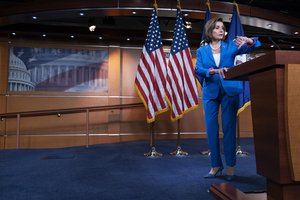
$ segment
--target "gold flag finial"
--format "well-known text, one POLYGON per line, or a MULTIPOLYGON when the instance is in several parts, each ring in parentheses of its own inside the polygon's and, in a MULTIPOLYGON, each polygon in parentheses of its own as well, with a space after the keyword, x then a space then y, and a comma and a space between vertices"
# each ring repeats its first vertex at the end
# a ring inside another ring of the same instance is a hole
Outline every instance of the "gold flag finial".
POLYGON ((177 0, 177 8, 181 9, 181 5, 180 0, 177 0))
POLYGON ((157 14, 158 14, 158 7, 157 2, 158 1, 154 0, 154 7, 157 14))
POLYGON ((156 10, 157 12, 158 7, 157 2, 158 1, 154 0, 154 7, 156 10))
POLYGON ((235 7, 236 5, 236 9, 239 16, 240 14, 238 5, 235 0, 234 1, 233 3, 235 7))
POLYGON ((207 8, 208 6, 209 11, 211 11, 210 6, 210 1, 208 0, 206 2, 207 8))

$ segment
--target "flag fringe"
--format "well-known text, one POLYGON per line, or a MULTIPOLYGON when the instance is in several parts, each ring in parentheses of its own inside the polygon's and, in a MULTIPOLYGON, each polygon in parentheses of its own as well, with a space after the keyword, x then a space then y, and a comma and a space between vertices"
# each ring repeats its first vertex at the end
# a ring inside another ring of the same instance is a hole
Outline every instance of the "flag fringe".
MULTIPOLYGON (((148 118, 147 116, 147 122, 150 123, 154 122, 155 121, 155 117, 160 114, 165 112, 169 110, 169 107, 165 108, 159 111, 155 112, 154 113, 154 117, 152 118, 148 118)), ((146 111, 147 113, 148 107, 147 105, 148 105, 143 97, 143 96, 138 88, 138 87, 135 83, 134 85, 139 97, 140 97, 141 100, 144 105, 146 111)))
POLYGON ((251 105, 251 101, 246 102, 243 106, 243 108, 242 106, 239 110, 238 108, 237 116, 242 112, 249 106, 251 105))
POLYGON ((183 111, 183 113, 182 113, 176 117, 174 119, 172 116, 172 106, 171 102, 167 96, 166 97, 167 102, 169 105, 169 107, 171 111, 171 121, 173 122, 177 121, 177 120, 182 118, 184 115, 185 114, 189 112, 190 111, 197 109, 199 106, 199 104, 193 106, 183 111))

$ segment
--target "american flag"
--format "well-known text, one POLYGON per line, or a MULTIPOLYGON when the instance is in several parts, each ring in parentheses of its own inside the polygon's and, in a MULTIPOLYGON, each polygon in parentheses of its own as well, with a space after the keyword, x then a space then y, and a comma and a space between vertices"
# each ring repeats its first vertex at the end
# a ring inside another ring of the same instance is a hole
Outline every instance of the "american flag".
POLYGON ((142 51, 140 60, 137 68, 137 72, 135 82, 135 87, 146 109, 147 115, 147 122, 150 123, 155 121, 155 116, 158 114, 168 110, 168 105, 165 97, 166 95, 165 89, 166 85, 166 62, 163 50, 163 45, 162 43, 156 7, 153 11, 150 24, 147 35, 146 39, 145 44, 142 51))
POLYGON ((168 64, 167 73, 167 95, 168 101, 172 109, 171 114, 171 120, 174 121, 178 119, 182 118, 183 114, 193 109, 198 107, 198 92, 196 84, 194 71, 190 49, 188 45, 187 35, 186 35, 184 23, 182 18, 182 14, 180 8, 178 8, 177 11, 176 21, 174 33, 173 42, 171 49, 170 56, 168 64))

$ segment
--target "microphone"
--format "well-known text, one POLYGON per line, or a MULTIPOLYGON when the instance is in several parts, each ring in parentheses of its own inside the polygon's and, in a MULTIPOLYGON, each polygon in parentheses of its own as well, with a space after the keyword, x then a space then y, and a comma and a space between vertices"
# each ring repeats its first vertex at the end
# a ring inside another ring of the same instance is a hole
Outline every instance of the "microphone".
POLYGON ((281 50, 280 46, 269 36, 268 35, 268 40, 271 41, 274 46, 277 46, 275 47, 279 50, 281 50))

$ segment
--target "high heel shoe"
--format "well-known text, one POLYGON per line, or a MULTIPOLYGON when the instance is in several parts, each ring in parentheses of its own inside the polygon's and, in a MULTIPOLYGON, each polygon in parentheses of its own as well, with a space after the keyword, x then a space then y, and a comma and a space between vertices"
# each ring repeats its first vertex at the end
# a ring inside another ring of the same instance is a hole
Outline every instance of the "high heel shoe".
POLYGON ((219 175, 223 175, 222 174, 223 167, 219 167, 215 173, 209 173, 205 175, 204 174, 204 178, 215 178, 219 176, 219 175))
POLYGON ((237 177, 234 175, 225 175, 225 179, 228 181, 231 181, 235 179, 237 177))
POLYGON ((234 175, 234 167, 232 167, 228 166, 227 169, 226 173, 225 178, 227 181, 231 181, 237 177, 234 175))

